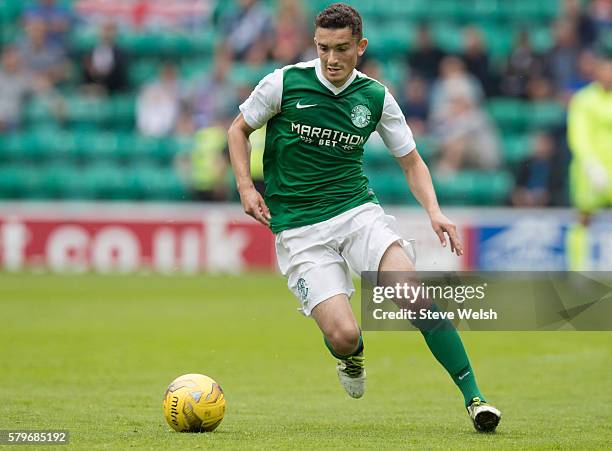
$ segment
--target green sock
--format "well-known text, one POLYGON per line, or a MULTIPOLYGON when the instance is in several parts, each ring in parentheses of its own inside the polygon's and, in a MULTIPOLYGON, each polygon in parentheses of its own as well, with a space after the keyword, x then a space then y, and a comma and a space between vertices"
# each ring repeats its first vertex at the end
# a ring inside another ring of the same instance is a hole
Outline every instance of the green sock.
POLYGON ((324 340, 325 344, 332 355, 336 358, 340 360, 344 360, 348 358, 359 354, 364 350, 364 346, 362 337, 360 334, 358 344, 356 350, 352 353, 348 355, 344 355, 344 356, 337 353, 327 339, 324 336, 324 340))
MULTIPOLYGON (((468 406, 471 402, 473 398, 478 397, 484 402, 485 400, 478 387, 473 369, 472 368, 460 337, 453 324, 448 319, 433 320, 415 321, 414 325, 420 329, 431 352, 438 361, 447 371, 464 396, 465 405, 468 406)), ((438 311, 437 307, 434 305, 431 310, 438 311)))
POLYGON ((590 255, 590 246, 588 232, 588 228, 579 223, 571 226, 568 230, 566 236, 566 250, 567 266, 570 271, 583 271, 588 269, 588 259, 590 255))

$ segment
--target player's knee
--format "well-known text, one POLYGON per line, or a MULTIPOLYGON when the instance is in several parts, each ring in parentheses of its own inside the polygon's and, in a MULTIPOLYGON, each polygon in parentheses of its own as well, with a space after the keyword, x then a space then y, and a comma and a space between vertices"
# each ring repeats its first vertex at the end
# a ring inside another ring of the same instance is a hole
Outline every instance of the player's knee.
POLYGON ((345 355, 353 353, 359 344, 360 330, 356 325, 343 325, 338 327, 328 336, 328 340, 334 349, 338 354, 345 355))

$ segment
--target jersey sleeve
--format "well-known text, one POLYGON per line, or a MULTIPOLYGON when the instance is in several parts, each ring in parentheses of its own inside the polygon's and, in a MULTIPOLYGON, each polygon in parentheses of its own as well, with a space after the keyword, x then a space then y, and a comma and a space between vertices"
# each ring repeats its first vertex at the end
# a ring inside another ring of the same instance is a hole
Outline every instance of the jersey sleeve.
POLYGON ((254 129, 258 129, 265 125, 270 118, 279 113, 281 108, 283 81, 283 73, 282 69, 278 69, 263 78, 250 95, 239 107, 247 124, 254 129))
POLYGON ((402 157, 413 151, 416 147, 412 132, 407 124, 404 116, 398 104, 390 92, 385 87, 385 94, 383 110, 380 121, 375 129, 380 135, 390 152, 396 157, 402 157))

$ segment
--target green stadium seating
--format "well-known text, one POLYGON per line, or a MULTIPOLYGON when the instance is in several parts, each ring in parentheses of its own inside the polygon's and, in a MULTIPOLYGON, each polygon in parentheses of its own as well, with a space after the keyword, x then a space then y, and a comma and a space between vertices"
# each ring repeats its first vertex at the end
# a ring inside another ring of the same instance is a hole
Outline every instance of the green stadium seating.
POLYGON ((432 3, 430 0, 390 0, 383 5, 378 5, 379 14, 383 17, 392 17, 398 19, 407 19, 415 21, 423 20, 429 16, 429 9, 432 3))
POLYGON ((22 164, 8 164, 0 166, 0 197, 8 199, 13 199, 30 198, 32 193, 36 191, 40 182, 40 177, 39 173, 35 167, 22 164))
POLYGON ((463 2, 458 2, 454 0, 436 0, 428 2, 428 13, 430 17, 434 17, 442 21, 449 21, 457 23, 462 23, 471 16, 469 7, 470 7, 469 3, 463 2))
POLYGON ((478 22, 494 23, 496 21, 503 19, 503 14, 499 4, 502 0, 474 0, 471 2, 464 2, 470 13, 469 19, 478 22))
POLYGON ((502 149, 503 153, 504 161, 508 166, 512 167, 527 157, 531 152, 529 135, 525 134, 520 134, 516 135, 507 135, 503 137, 502 149))
POLYGON ((370 170, 367 173, 372 188, 381 201, 385 202, 401 204, 414 204, 415 201, 408 187, 404 176, 399 166, 395 165, 385 169, 385 168, 370 170))
POLYGON ((535 51, 541 53, 545 52, 551 48, 553 44, 553 37, 551 31, 551 27, 548 25, 543 25, 539 26, 530 27, 528 30, 529 37, 535 51))
POLYGON ((142 199, 177 200, 184 200, 188 198, 186 189, 175 171, 171 168, 164 168, 160 170, 159 167, 144 165, 138 165, 130 168, 129 173, 129 185, 131 190, 131 198, 142 199))
POLYGON ((468 171, 462 171, 451 176, 443 177, 434 177, 434 183, 440 202, 449 205, 497 205, 503 202, 507 197, 512 187, 513 181, 512 176, 506 171, 492 172, 468 171))
POLYGON ((396 21, 382 24, 369 26, 364 35, 369 39, 368 49, 374 54, 383 59, 391 58, 400 56, 406 53, 414 40, 414 28, 411 22, 402 21, 402 22, 396 21))
POLYGON ((493 59, 502 59, 509 55, 513 46, 514 38, 514 31, 512 27, 507 25, 493 22, 494 23, 483 23, 478 27, 481 31, 485 40, 487 49, 493 59))
POLYGON ((562 105, 557 102, 552 101, 550 102, 534 103, 529 106, 529 128, 536 129, 548 128, 562 125, 565 121, 566 113, 562 105))
POLYGON ((462 32, 462 27, 455 23, 449 22, 438 21, 432 24, 431 31, 434 39, 439 46, 445 51, 449 53, 459 53, 463 45, 462 32))
POLYGON ((244 63, 235 63, 232 68, 230 78, 235 84, 242 85, 255 86, 263 77, 277 69, 278 65, 273 63, 256 66, 244 63))
POLYGON ((509 22, 517 24, 550 21, 558 14, 559 9, 559 3, 555 0, 550 0, 539 2, 528 0, 511 0, 513 1, 500 2, 499 5, 503 17, 509 22))
MULTIPOLYGON (((167 59, 179 64, 181 77, 194 80, 211 69, 214 48, 219 38, 217 29, 204 29, 201 33, 181 34, 166 32, 121 32, 120 42, 132 58, 128 76, 134 89, 129 93, 102 99, 83 96, 76 89, 76 72, 61 90, 65 103, 38 98, 28 102, 24 110, 24 128, 19 132, 0 135, 0 198, 105 199, 182 200, 190 196, 173 167, 174 155, 190 145, 190 141, 172 138, 154 139, 141 136, 135 131, 136 87, 153 80, 158 75, 160 62, 167 59)), ((447 52, 459 52, 462 46, 464 26, 477 25, 483 32, 494 64, 501 63, 511 50, 517 30, 527 29, 536 51, 543 52, 552 45, 551 22, 559 13, 561 0, 389 0, 383 3, 369 0, 352 0, 351 4, 361 11, 365 21, 364 33, 370 40, 368 54, 378 57, 382 64, 383 76, 393 87, 399 88, 409 72, 403 57, 414 44, 416 27, 423 22, 431 23, 434 39, 447 52)), ((502 132, 504 167, 511 169, 530 153, 529 132, 540 128, 561 125, 565 119, 564 107, 555 103, 530 104, 517 98, 495 98, 485 105, 502 132)), ((503 170, 497 173, 463 171, 452 177, 434 179, 442 203, 459 205, 492 205, 504 202, 512 184, 511 176, 503 170)), ((417 203, 408 190, 402 172, 387 149, 374 142, 368 144, 364 156, 364 167, 378 196, 384 202, 417 203)), ((12 1, 0 0, 0 45, 17 40, 22 27, 18 19, 23 10, 36 0, 12 1)), ((232 80, 240 84, 253 85, 279 65, 252 66, 238 63, 230 74, 232 80)), ((96 30, 77 26, 69 38, 72 53, 79 55, 93 47, 97 39, 96 30)), ((417 142, 420 153, 427 162, 432 162, 436 151, 436 142, 428 137, 418 137, 417 142)), ((214 14, 217 19, 237 6, 235 1, 217 1, 214 14)), ((324 0, 304 2, 312 14, 333 2, 324 0)), ((264 0, 272 11, 278 4, 277 0, 264 0)), ((58 0, 66 5, 73 0, 58 0)))
MULTIPOLYGON (((214 30, 206 29, 197 34, 180 34, 171 32, 143 33, 139 32, 123 33, 119 35, 119 45, 132 56, 162 57, 185 56, 194 56, 211 55, 218 39, 214 30)), ((89 29, 77 28, 70 36, 71 47, 75 53, 81 54, 92 49, 97 41, 96 29, 89 29)))
POLYGON ((66 163, 54 162, 42 168, 40 174, 41 179, 40 188, 45 194, 45 198, 60 199, 93 199, 94 195, 93 188, 86 177, 83 177, 82 168, 66 163))
POLYGON ((489 113, 493 119, 501 129, 502 133, 507 133, 521 131, 526 127, 529 118, 527 108, 522 100, 509 97, 504 98, 503 97, 489 100, 486 106, 489 113))
POLYGON ((365 147, 364 152, 364 166, 366 169, 377 170, 381 168, 385 168, 391 166, 390 162, 391 163, 395 164, 391 155, 384 145, 371 144, 367 143, 365 147))
POLYGON ((93 125, 97 126, 112 125, 121 128, 133 128, 135 120, 135 94, 119 95, 107 98, 86 96, 78 94, 64 95, 61 100, 33 99, 27 103, 25 110, 25 119, 27 123, 39 125, 44 124, 51 124, 64 121, 74 125, 93 125))

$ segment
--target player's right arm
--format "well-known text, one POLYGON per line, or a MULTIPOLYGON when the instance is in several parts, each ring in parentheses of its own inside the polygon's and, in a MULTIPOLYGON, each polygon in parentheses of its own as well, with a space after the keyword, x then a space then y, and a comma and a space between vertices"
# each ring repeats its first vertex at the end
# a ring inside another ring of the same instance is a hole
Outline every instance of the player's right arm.
POLYGON ((232 166, 235 175, 241 202, 245 212, 268 227, 271 217, 270 212, 261 194, 255 189, 250 171, 250 146, 249 137, 252 132, 266 124, 269 119, 280 112, 282 98, 283 76, 282 70, 278 69, 262 79, 245 102, 240 105, 240 112, 228 130, 228 144, 232 166))
POLYGON ((253 182, 250 171, 250 147, 249 136, 255 130, 248 125, 241 112, 233 122, 228 131, 228 144, 232 166, 235 176, 238 190, 243 208, 245 212, 263 224, 269 227, 270 212, 262 196, 256 189, 253 182))

